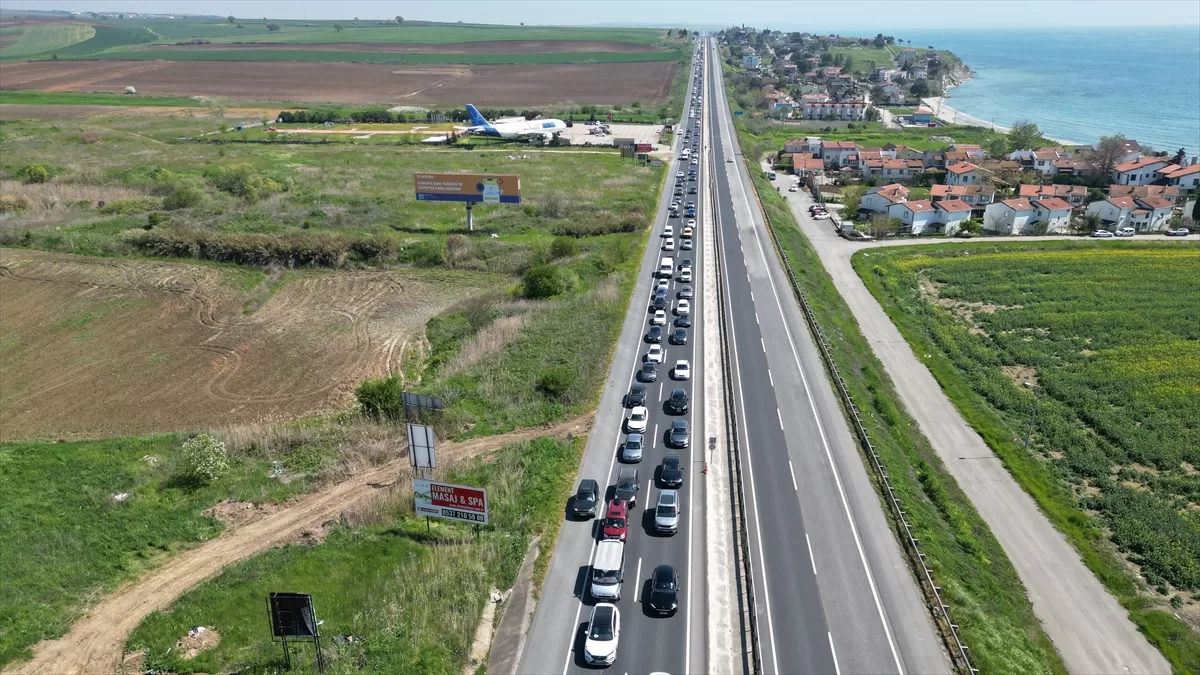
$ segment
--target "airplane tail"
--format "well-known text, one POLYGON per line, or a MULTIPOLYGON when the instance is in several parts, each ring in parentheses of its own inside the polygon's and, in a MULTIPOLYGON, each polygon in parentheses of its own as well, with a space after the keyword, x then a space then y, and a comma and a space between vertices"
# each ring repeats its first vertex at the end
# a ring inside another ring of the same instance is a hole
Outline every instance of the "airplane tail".
POLYGON ((491 125, 478 111, 473 104, 467 104, 466 107, 472 125, 479 126, 490 127, 491 125))

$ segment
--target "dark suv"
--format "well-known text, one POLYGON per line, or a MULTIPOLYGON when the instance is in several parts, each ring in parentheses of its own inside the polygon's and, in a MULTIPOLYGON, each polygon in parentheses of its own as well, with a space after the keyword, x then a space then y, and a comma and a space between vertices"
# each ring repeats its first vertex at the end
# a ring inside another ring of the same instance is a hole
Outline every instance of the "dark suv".
POLYGON ((593 479, 582 479, 572 500, 572 512, 577 517, 586 518, 595 517, 600 501, 600 492, 598 483, 593 479))
POLYGON ((637 495, 640 488, 639 474, 636 468, 627 467, 621 469, 619 473, 615 489, 614 499, 620 500, 626 502, 631 509, 637 507, 637 495))

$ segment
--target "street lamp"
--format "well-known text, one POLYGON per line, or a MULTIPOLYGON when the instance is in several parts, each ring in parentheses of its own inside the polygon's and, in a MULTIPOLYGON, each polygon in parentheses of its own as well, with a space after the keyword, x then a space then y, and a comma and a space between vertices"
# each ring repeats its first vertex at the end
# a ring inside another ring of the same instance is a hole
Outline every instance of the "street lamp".
POLYGON ((1036 385, 1029 381, 1024 381, 1023 385, 1033 393, 1034 399, 1032 409, 1031 420, 1027 432, 1024 443, 1025 450, 1028 451, 1030 446, 1031 437, 1033 430, 1036 425, 1037 415, 1039 400, 1036 385))

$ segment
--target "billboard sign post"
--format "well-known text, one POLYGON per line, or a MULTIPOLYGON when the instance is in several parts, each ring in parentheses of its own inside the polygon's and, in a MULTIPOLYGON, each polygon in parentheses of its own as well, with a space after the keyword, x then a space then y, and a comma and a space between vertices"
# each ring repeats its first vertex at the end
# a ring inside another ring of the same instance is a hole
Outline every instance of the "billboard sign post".
POLYGON ((427 480, 413 480, 415 510, 418 514, 479 525, 488 525, 487 493, 485 488, 456 485, 427 480))
POLYGON ((475 203, 492 204, 520 204, 520 180, 518 175, 418 173, 414 173, 415 195, 417 201, 448 201, 465 203, 467 215, 467 224, 469 232, 473 230, 473 219, 472 208, 475 203))

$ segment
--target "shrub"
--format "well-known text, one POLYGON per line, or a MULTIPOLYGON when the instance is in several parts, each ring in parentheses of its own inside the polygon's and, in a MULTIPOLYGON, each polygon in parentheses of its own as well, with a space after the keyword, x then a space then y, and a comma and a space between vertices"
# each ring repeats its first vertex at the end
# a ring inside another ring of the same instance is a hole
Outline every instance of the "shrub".
POLYGON ((23 195, 15 195, 7 194, 5 195, 0 195, 0 213, 7 213, 11 212, 20 213, 32 207, 32 201, 27 197, 23 195))
POLYGON ((309 266, 318 267, 340 267, 344 262, 350 243, 346 238, 326 233, 290 232, 274 235, 251 233, 224 233, 193 229, 173 228, 160 231, 138 232, 126 241, 145 255, 168 257, 194 258, 256 266, 277 265, 283 267, 309 266))
POLYGON ((396 244, 394 239, 381 235, 373 235, 353 240, 349 246, 350 252, 357 258, 366 262, 380 262, 396 257, 396 244))
POLYGON ((99 209, 100 213, 107 215, 130 215, 154 209, 159 206, 158 200, 147 197, 135 197, 131 198, 123 199, 108 203, 99 209))
POLYGON ((228 466, 228 462, 225 443, 207 434, 201 434, 186 441, 182 446, 182 464, 177 475, 181 482, 195 486, 207 485, 218 479, 228 466))
POLYGON ((19 169, 16 174, 16 177, 26 183, 32 184, 39 183, 46 183, 50 178, 50 173, 44 165, 40 164, 29 164, 19 169))
POLYGON ((571 390, 575 383, 576 379, 574 372, 568 367, 561 365, 556 365, 548 368, 538 376, 535 389, 547 397, 565 403, 569 402, 571 390))
POLYGON ((363 414, 379 421, 399 419, 403 417, 403 402, 402 397, 403 385, 399 377, 391 376, 390 377, 368 380, 360 384, 354 393, 363 414))
POLYGON ((147 224, 146 229, 150 229, 159 225, 163 225, 169 223, 170 219, 165 213, 157 212, 150 212, 147 217, 147 224))
POLYGON ((175 185, 163 200, 163 208, 167 210, 177 210, 194 206, 200 203, 203 197, 203 191, 195 186, 185 184, 175 185))
POLYGON ((573 256, 579 254, 579 244, 575 239, 564 237, 556 237, 551 244, 550 249, 550 255, 552 259, 559 259, 573 256))
POLYGON ((282 191, 283 187, 279 182, 258 174, 248 163, 241 163, 220 168, 210 176, 215 187, 220 190, 253 202, 265 197, 282 191))
POLYGON ((537 264, 529 268, 524 275, 522 281, 524 298, 537 299, 547 298, 562 294, 569 290, 570 284, 569 278, 565 271, 553 264, 537 264))
POLYGON ((403 247, 397 254, 398 259, 403 262, 423 267, 433 267, 442 265, 445 261, 446 250, 445 243, 439 240, 423 240, 403 247))

